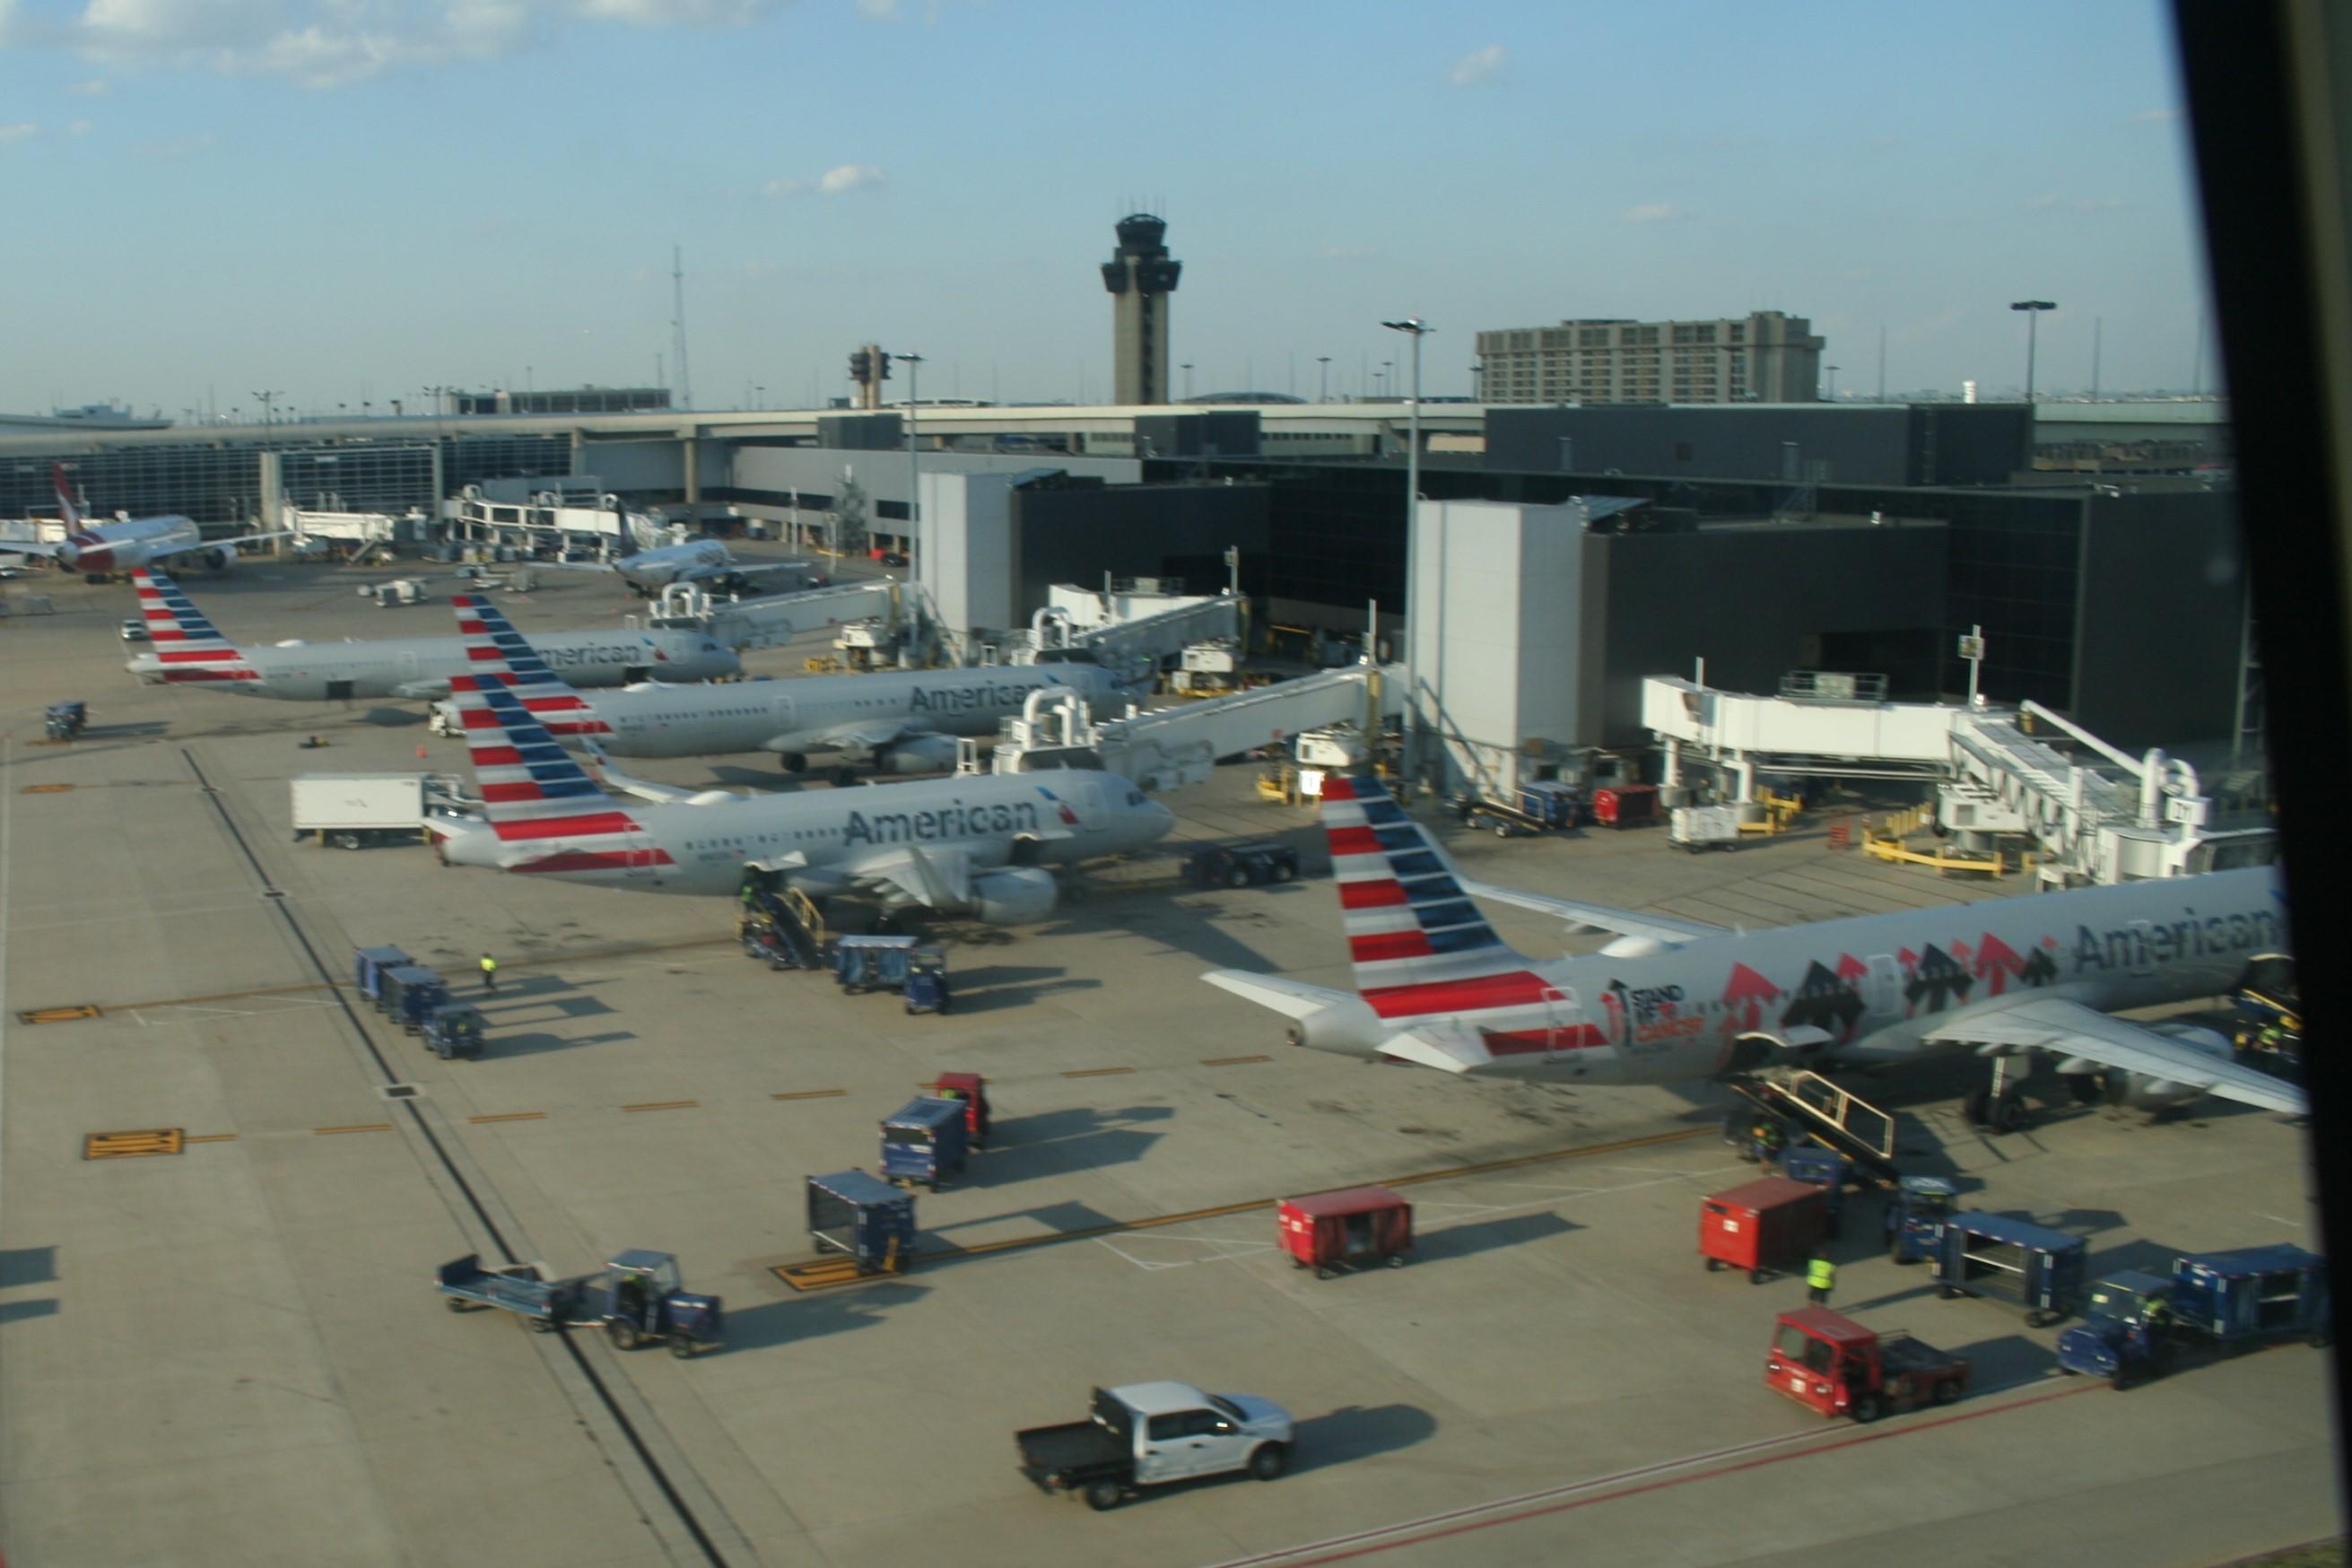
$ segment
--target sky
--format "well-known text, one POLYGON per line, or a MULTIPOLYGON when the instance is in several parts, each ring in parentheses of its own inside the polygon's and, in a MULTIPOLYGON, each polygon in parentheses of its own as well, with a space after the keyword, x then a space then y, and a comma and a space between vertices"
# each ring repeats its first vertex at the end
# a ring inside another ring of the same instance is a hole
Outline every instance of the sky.
MULTIPOLYGON (((1119 7, 1067 0, 0 0, 0 175, 17 236, 0 254, 0 411, 35 412, 111 399, 176 416, 188 408, 385 411, 425 388, 646 384, 660 368, 674 386, 672 251, 680 250, 694 406, 798 406, 846 391, 846 354, 862 342, 924 355, 920 395, 1039 400, 1107 397, 1111 302, 1098 276, 1122 213, 1158 211, 1184 269, 1171 321, 1192 389, 1317 393, 1368 392, 1403 343, 1382 319, 1425 318, 1424 391, 1467 395, 1476 331, 1581 317, 1712 318, 1771 308, 1811 318, 1843 393, 1876 393, 1882 330, 1887 387, 2014 395, 2025 374, 2024 298, 2058 302, 2038 323, 2037 393, 2087 389, 2098 328, 2105 391, 2186 387, 2199 378, 2206 282, 2168 13, 2154 0, 1965 4, 1322 0, 1119 7)), ((2202 385, 2219 360, 2203 333, 2202 385)))

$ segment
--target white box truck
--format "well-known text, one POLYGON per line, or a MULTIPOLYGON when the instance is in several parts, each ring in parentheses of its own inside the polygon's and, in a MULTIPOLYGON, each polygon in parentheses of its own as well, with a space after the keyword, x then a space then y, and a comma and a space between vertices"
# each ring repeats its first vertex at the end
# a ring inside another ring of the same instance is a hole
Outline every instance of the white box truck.
POLYGON ((376 844, 424 842, 424 826, 433 816, 469 816, 475 810, 456 780, 447 775, 418 773, 316 773, 298 775, 290 781, 292 818, 297 843, 310 837, 348 850, 376 844))

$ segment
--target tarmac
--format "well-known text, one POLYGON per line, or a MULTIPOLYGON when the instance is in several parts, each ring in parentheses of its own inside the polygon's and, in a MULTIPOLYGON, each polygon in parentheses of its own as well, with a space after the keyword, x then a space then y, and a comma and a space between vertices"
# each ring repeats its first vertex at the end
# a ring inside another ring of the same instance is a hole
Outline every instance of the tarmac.
MULTIPOLYGON (((1972 1358, 1977 1385, 1961 1404, 1854 1427, 1773 1396, 1759 1376, 1774 1314, 1803 1301, 1802 1282, 1706 1273, 1695 1250, 1698 1197, 1753 1174, 1719 1139, 1721 1093, 1472 1081, 1286 1047, 1277 1018, 1199 981, 1222 965, 1346 984, 1345 946, 1313 816, 1258 800, 1247 765, 1166 797, 1180 827, 1161 850, 1088 869, 1051 919, 1017 932, 945 923, 956 1004, 940 1017, 744 961, 726 902, 571 887, 443 867, 422 847, 346 852, 292 841, 286 780, 303 771, 464 770, 416 703, 285 704, 136 685, 121 668, 129 589, 38 580, 58 613, 0 620, 13 701, 0 731, 0 1556, 12 1565, 446 1563, 493 1552, 507 1564, 848 1564, 950 1555, 962 1565, 1435 1563, 2210 1563, 2339 1532, 2324 1355, 2302 1343, 2200 1363, 2126 1394, 2057 1373, 2050 1330, 1985 1300, 1949 1300, 1879 1253, 1874 1197, 1851 1200, 1834 1306, 1972 1358), (1102 1514, 1036 1492, 1014 1472, 1016 1428, 1082 1417, 1092 1386, 1166 1378, 1276 1399, 1299 1420, 1290 1476, 1179 1484, 1102 1514), (997 1133, 961 1183, 917 1200, 923 1249, 904 1275, 803 1292, 776 1271, 809 1258, 803 1178, 877 1161, 877 1122, 943 1069, 986 1074, 997 1133), (727 1348, 688 1361, 439 1307, 431 1271, 467 1251, 575 1274, 632 1246, 677 1253, 689 1286, 726 1299, 727 1348), (1374 1180, 1402 1183, 1421 1234, 1411 1266, 1317 1279, 1277 1250, 1272 1199, 1374 1180), (440 1062, 352 996, 352 949, 389 942, 455 977, 491 1025, 483 1060, 440 1062), (1189 843, 1276 835, 1302 847, 1308 874, 1289 886, 1197 892, 1173 875, 1189 843), (91 705, 82 741, 44 744, 39 707, 72 696, 91 705), (501 962, 496 996, 472 983, 483 951, 501 962)), ((2218 1103, 2161 1125, 2032 1084, 2048 1114, 2021 1135, 1981 1134, 1958 1114, 1970 1067, 1952 1062, 1857 1082, 1899 1118, 1906 1168, 1957 1175, 1969 1205, 2025 1214, 2089 1237, 2095 1273, 2194 1249, 2317 1237, 2304 1128, 2218 1103)), ((1668 853, 1658 829, 1508 841, 1444 829, 1469 868, 1492 880, 1748 928, 2028 891, 1889 867, 1833 848, 1818 818, 1727 856, 1668 853)), ((446 602, 378 610, 352 591, 381 572, 257 563, 183 584, 232 639, 435 634, 446 602)), ((507 608, 522 630, 605 624, 638 608, 608 578, 550 574, 507 608)), ((634 763, 671 783, 789 785, 766 757, 634 763)), ((1536 955, 1604 940, 1507 909, 1496 928, 1536 955)), ((755 673, 794 674, 823 639, 749 658, 755 673)))

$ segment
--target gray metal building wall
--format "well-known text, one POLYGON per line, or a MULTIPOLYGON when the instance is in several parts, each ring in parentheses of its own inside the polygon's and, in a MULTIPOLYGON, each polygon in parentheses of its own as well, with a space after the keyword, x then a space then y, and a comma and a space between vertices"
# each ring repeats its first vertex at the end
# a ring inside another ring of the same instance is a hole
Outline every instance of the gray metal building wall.
POLYGON ((2026 466, 2032 417, 2026 406, 1937 405, 1693 406, 1609 405, 1555 408, 1488 410, 1486 467, 1489 471, 1552 472, 1799 481, 1820 472, 1823 482, 1877 485, 1998 484, 2026 466))
POLYGON ((1243 552, 1243 591, 1263 592, 1269 527, 1270 496, 1266 486, 1218 484, 1051 488, 1028 485, 1013 492, 1020 612, 1024 617, 1048 604, 1048 590, 1055 582, 1098 585, 1104 574, 1181 578, 1190 593, 1214 593, 1228 584, 1222 552, 1236 545, 1243 552))
POLYGON ((2126 494, 2120 497, 2093 496, 2086 507, 2078 580, 2073 713, 2103 738, 2127 750, 2228 740, 2233 721, 2246 602, 2242 552, 2233 508, 2217 507, 2208 494, 2126 494))

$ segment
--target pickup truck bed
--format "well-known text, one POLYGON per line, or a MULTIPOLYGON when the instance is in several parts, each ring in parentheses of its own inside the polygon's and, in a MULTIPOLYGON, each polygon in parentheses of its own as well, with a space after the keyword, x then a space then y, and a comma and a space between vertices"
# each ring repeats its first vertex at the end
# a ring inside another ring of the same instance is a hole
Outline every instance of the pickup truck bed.
POLYGON ((535 1272, 491 1270, 481 1268, 478 1255, 469 1255, 437 1268, 435 1282, 451 1311, 467 1310, 468 1306, 498 1308, 530 1319, 534 1328, 551 1329, 587 1320, 581 1313, 588 1277, 551 1281, 539 1278, 535 1272))
POLYGON ((1907 1335, 1897 1335, 1882 1340, 1880 1346, 1882 1363, 1888 1374, 1942 1373, 1957 1369, 1964 1373, 1969 1369, 1965 1360, 1927 1345, 1907 1335))
POLYGON ((1121 1440, 1092 1420, 1027 1429, 1015 1433, 1022 1473, 1043 1489, 1074 1489, 1095 1478, 1121 1475, 1133 1461, 1121 1440))

